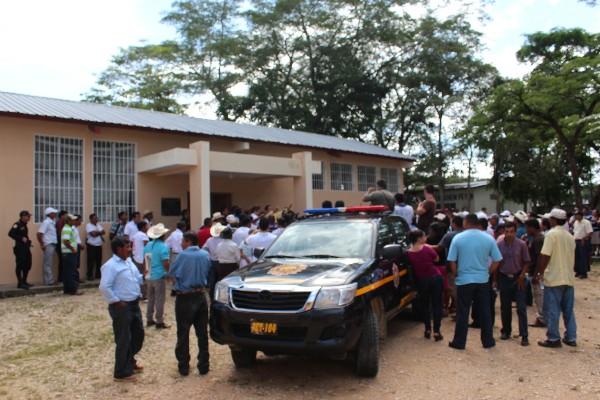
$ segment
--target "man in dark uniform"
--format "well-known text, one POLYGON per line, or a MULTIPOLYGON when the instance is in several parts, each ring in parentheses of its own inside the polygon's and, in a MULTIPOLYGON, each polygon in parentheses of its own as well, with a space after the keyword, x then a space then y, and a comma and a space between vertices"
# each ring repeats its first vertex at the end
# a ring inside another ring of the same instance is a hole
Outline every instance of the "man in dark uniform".
POLYGON ((18 283, 18 288, 27 290, 34 285, 27 283, 27 277, 32 265, 32 258, 30 249, 31 245, 31 241, 28 236, 28 232, 27 223, 29 222, 31 215, 28 211, 24 210, 19 213, 20 219, 12 226, 8 234, 15 242, 15 245, 13 250, 16 258, 16 272, 18 283))

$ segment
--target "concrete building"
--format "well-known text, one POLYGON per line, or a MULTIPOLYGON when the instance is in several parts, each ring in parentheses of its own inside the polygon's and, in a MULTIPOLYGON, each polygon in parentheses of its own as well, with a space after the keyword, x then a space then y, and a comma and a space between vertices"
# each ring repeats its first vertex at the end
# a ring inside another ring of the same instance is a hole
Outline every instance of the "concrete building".
MULTIPOLYGON (((513 201, 509 200, 503 200, 500 210, 496 210, 497 204, 497 195, 491 187, 489 180, 479 180, 471 182, 469 191, 467 182, 455 183, 445 185, 445 206, 451 209, 466 210, 476 212, 486 208, 489 214, 502 211, 506 209, 511 210, 512 212, 523 209, 523 205, 520 205, 513 201)), ((423 186, 408 190, 408 193, 413 196, 423 197, 423 186)))
MULTIPOLYGON (((315 134, 229 122, 208 120, 150 111, 0 92, 0 179, 2 189, 0 226, 8 230, 17 219, 19 210, 27 209, 34 213, 29 227, 30 237, 34 242, 31 282, 41 281, 41 251, 35 236, 45 208, 49 206, 83 215, 86 224, 88 214, 95 212, 108 229, 119 211, 153 210, 156 222, 162 222, 172 228, 178 220, 181 209, 190 209, 192 228, 196 230, 212 211, 235 205, 245 208, 267 204, 280 208, 291 204, 295 211, 319 205, 324 200, 343 200, 347 204, 360 204, 363 192, 379 178, 386 179, 392 191, 403 191, 403 169, 411 166, 414 160, 399 153, 356 141, 315 134)), ((0 283, 16 282, 11 239, 5 235, 0 240, 0 283)), ((105 242, 104 259, 111 254, 105 242)))

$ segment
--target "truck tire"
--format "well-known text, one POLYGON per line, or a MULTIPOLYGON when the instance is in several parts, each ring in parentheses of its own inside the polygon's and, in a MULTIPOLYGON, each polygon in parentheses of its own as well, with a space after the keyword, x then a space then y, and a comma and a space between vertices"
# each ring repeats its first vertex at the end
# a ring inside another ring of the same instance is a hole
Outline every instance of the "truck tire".
POLYGON ((355 365, 355 372, 358 376, 365 377, 374 377, 378 374, 379 354, 379 334, 378 319, 372 307, 368 307, 366 311, 365 318, 363 322, 361 335, 356 348, 355 365))
POLYGON ((230 348, 232 359, 234 363, 236 368, 240 369, 241 368, 249 368, 255 364, 256 360, 257 351, 255 350, 245 348, 239 349, 230 348))

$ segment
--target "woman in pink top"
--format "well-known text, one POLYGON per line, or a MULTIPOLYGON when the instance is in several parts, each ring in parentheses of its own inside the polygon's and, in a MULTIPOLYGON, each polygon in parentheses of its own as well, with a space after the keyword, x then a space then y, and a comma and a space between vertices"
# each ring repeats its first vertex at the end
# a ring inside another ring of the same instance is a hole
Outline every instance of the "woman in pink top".
POLYGON ((426 237, 423 231, 419 230, 409 232, 408 239, 411 245, 407 253, 408 260, 413 269, 416 279, 418 294, 420 300, 425 328, 424 336, 428 339, 431 337, 431 321, 433 313, 433 328, 435 341, 441 341, 443 337, 440 332, 442 313, 442 301, 443 279, 441 274, 435 263, 439 258, 437 253, 430 247, 426 243, 426 237))

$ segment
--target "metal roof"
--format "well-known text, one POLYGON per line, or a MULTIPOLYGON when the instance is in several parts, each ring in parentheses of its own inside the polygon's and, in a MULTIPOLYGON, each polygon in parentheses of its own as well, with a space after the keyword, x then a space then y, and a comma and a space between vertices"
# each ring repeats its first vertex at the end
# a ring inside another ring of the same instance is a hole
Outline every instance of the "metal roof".
POLYGON ((14 114, 22 116, 40 117, 62 120, 112 125, 205 135, 299 146, 379 156, 411 161, 416 159, 391 150, 353 140, 319 134, 216 120, 211 120, 160 112, 124 107, 84 102, 71 101, 51 98, 4 92, 0 92, 0 114, 14 114))
MULTIPOLYGON (((458 183, 452 183, 444 185, 445 190, 460 190, 467 189, 469 186, 468 182, 462 182, 458 183)), ((471 189, 479 188, 488 186, 491 182, 488 180, 481 180, 477 181, 473 181, 469 184, 471 189)), ((409 189, 412 191, 421 191, 424 189, 424 185, 409 189)), ((437 185, 433 186, 437 189, 438 187, 437 185)))

